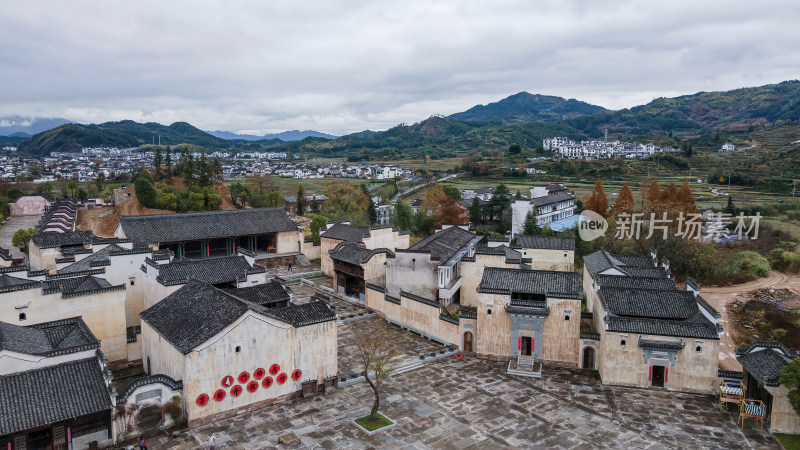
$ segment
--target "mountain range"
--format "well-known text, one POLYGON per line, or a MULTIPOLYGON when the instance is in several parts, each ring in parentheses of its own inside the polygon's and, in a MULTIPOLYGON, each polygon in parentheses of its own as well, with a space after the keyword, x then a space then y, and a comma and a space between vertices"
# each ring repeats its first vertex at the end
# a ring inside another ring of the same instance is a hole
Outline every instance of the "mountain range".
POLYGON ((239 139, 248 141, 278 139, 282 141, 296 141, 304 139, 308 137, 315 137, 329 139, 333 139, 339 136, 337 136, 311 130, 306 130, 302 131, 296 130, 286 131, 278 133, 269 134, 265 134, 261 136, 245 134, 239 134, 226 131, 215 130, 206 132, 217 137, 228 140, 234 140, 239 139))
POLYGON ((157 143, 159 135, 162 145, 190 144, 212 149, 273 149, 333 156, 352 155, 356 157, 385 158, 426 154, 443 157, 488 148, 506 148, 511 142, 536 147, 545 137, 564 136, 576 139, 601 136, 604 130, 630 137, 657 137, 669 132, 684 136, 701 134, 713 130, 754 131, 769 124, 798 121, 800 117, 800 81, 795 80, 762 86, 715 92, 703 92, 671 98, 658 98, 646 104, 628 109, 610 110, 576 100, 521 92, 494 103, 479 105, 447 117, 436 115, 411 125, 401 124, 381 132, 365 131, 335 138, 311 135, 311 131, 291 132, 283 138, 300 137, 296 133, 310 133, 300 140, 286 141, 275 135, 246 137, 224 132, 207 133, 185 122, 177 122, 167 126, 155 123, 139 123, 131 121, 112 122, 96 125, 67 124, 42 132, 18 143, 19 150, 34 155, 47 154, 54 150, 77 150, 84 146, 136 146, 157 143))
POLYGON ((18 116, 9 116, 7 117, 0 117, 0 136, 19 137, 27 137, 59 126, 65 124, 74 122, 61 118, 29 118, 18 116))

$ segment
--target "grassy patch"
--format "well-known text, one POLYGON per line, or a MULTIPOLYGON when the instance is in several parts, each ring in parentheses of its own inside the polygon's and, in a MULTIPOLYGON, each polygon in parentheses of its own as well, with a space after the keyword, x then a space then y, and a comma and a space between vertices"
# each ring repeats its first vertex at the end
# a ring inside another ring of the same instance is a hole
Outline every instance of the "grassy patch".
POLYGON ((775 433, 774 435, 781 443, 784 447, 788 450, 800 449, 800 435, 787 434, 775 433))
POLYGON ((365 429, 369 431, 374 431, 387 426, 394 424, 394 422, 379 413, 377 413, 375 420, 371 420, 369 415, 355 419, 356 423, 365 429))

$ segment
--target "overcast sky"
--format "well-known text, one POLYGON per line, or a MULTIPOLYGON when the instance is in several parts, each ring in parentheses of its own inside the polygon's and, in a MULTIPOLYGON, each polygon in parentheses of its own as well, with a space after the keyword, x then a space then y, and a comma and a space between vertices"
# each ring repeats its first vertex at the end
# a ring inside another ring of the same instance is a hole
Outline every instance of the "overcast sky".
POLYGON ((366 129, 382 130, 402 122, 413 123, 434 114, 451 114, 522 91, 574 98, 614 109, 645 103, 656 97, 767 84, 800 77, 800 1, 656 1, 402 1, 394 2, 339 0, 327 2, 233 1, 34 1, 0 0, 0 116, 61 117, 85 123, 127 119, 165 123, 184 120, 203 129, 258 133, 307 128, 339 135, 366 129))

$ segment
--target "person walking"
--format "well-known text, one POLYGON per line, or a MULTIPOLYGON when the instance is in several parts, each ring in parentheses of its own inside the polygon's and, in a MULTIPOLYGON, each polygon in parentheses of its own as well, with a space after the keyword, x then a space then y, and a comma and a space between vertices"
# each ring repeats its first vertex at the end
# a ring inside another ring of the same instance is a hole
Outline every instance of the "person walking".
POLYGON ((288 265, 288 271, 291 272, 292 272, 292 262, 289 262, 288 265))
POLYGON ((208 436, 208 446, 209 444, 208 450, 215 450, 214 443, 216 439, 213 433, 209 433, 208 436))
POLYGON ((138 443, 140 450, 147 450, 146 441, 145 442, 145 438, 142 434, 142 436, 140 436, 138 443))

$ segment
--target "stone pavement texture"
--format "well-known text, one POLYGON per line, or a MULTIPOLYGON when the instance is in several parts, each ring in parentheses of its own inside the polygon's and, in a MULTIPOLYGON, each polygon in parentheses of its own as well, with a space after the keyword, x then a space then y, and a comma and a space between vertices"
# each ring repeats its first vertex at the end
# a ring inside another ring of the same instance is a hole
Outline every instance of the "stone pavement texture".
MULTIPOLYGON (((542 380, 507 376, 505 363, 467 358, 461 359, 450 358, 430 363, 416 370, 397 375, 388 380, 380 411, 400 423, 397 427, 370 437, 354 427, 350 420, 366 413, 374 398, 365 382, 312 398, 284 403, 219 421, 193 430, 196 448, 202 448, 205 436, 211 431, 218 437, 217 448, 244 449, 285 448, 277 444, 280 435, 295 431, 303 440, 296 448, 321 448, 476 449, 499 448, 585 449, 596 448, 680 448, 779 449, 779 445, 759 426, 748 423, 743 432, 738 428, 733 414, 720 412, 713 397, 652 390, 602 386, 594 375, 566 369, 546 367, 542 380)), ((174 442, 174 448, 188 448, 189 442, 174 442)))
POLYGON ((8 218, 5 224, 0 227, 0 247, 5 248, 9 250, 12 258, 22 258, 23 256, 19 249, 13 246, 11 242, 14 234, 17 230, 21 229, 36 228, 37 225, 42 216, 38 215, 31 215, 29 216, 13 216, 8 218))

